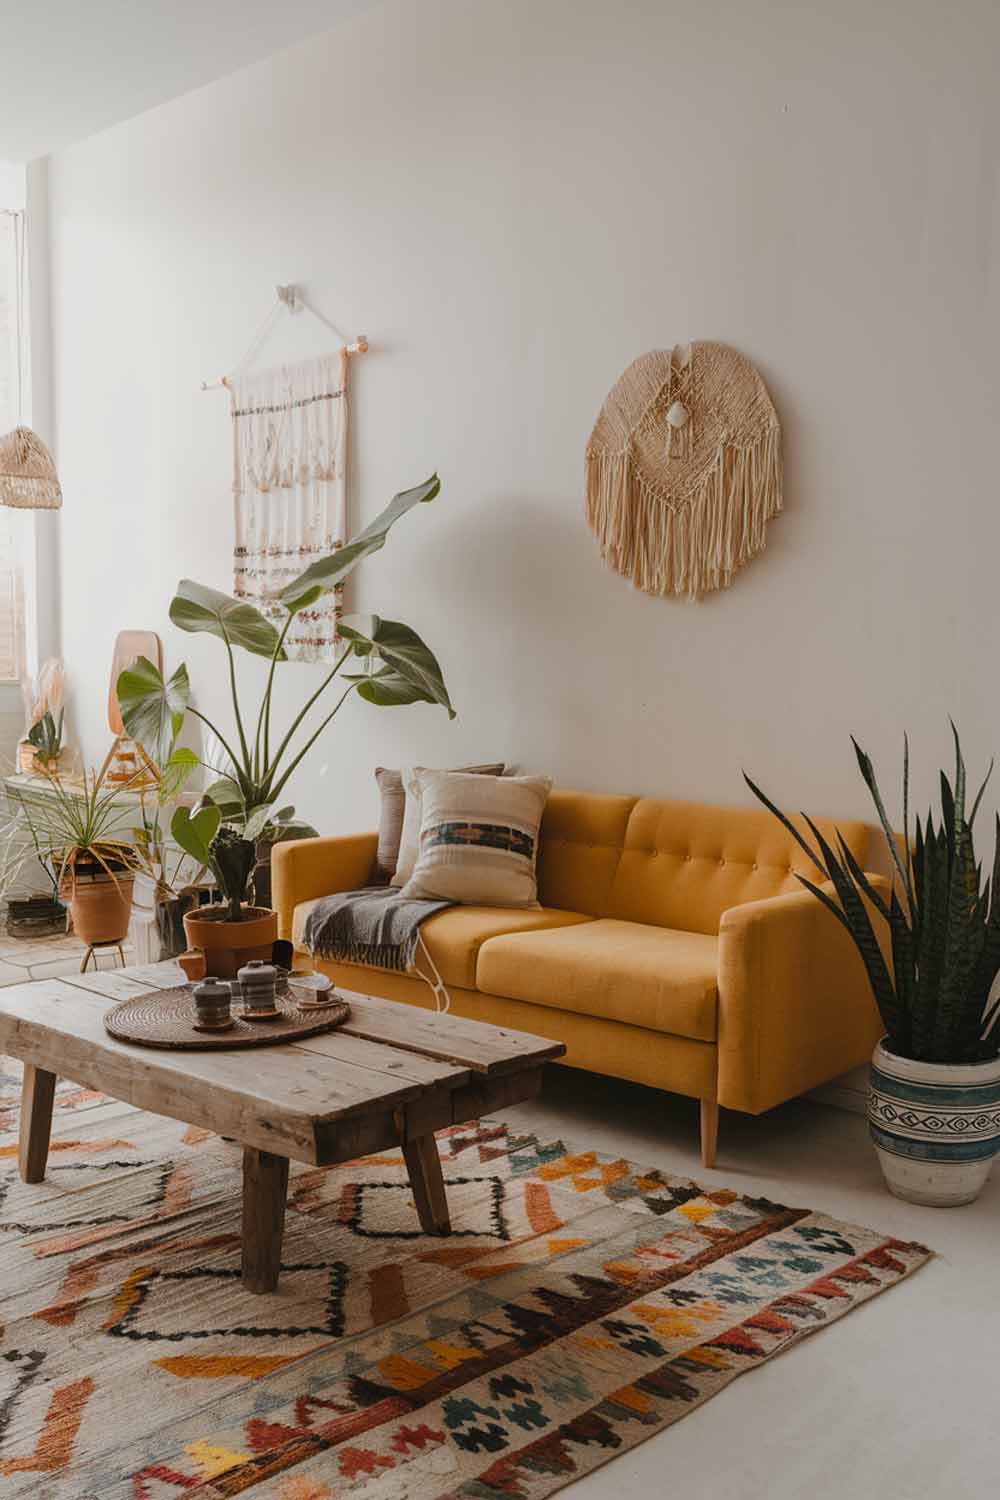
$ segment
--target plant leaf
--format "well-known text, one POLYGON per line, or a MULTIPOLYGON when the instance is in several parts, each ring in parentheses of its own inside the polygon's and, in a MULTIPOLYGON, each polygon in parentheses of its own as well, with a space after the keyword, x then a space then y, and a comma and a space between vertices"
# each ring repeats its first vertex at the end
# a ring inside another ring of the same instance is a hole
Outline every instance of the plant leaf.
POLYGON ((291 821, 270 825, 265 831, 265 835, 269 842, 275 843, 310 838, 316 838, 320 836, 316 829, 304 821, 290 820, 291 821))
POLYGON ((215 804, 221 811, 224 821, 244 820, 246 816, 246 800, 236 778, 229 776, 223 776, 210 784, 202 794, 201 803, 210 802, 215 804))
POLYGON ((915 905, 912 884, 900 855, 897 840, 888 818, 875 773, 873 763, 870 757, 860 746, 852 734, 851 738, 860 771, 874 803, 891 857, 898 873, 911 910, 915 905))
MULTIPOLYGON (((191 633, 208 633, 256 655, 272 658, 280 636, 273 625, 253 606, 189 579, 181 579, 169 609, 170 620, 181 629, 191 633)), ((287 660, 283 647, 278 653, 277 660, 287 660)))
POLYGON ((190 687, 186 666, 181 664, 166 683, 157 667, 145 657, 139 657, 135 664, 118 675, 116 690, 124 726, 130 738, 139 743, 159 768, 168 763, 190 699, 190 687))
POLYGON ((220 829, 221 815, 217 807, 209 804, 192 814, 186 807, 177 808, 171 820, 171 834, 176 844, 201 864, 209 863, 211 843, 220 829))
POLYGON ((778 808, 756 784, 743 772, 743 779, 755 797, 774 815, 790 834, 810 860, 822 874, 828 878, 828 874, 821 861, 786 814, 778 808))
POLYGON ((288 585, 276 597, 292 614, 307 607, 323 595, 342 583, 364 557, 383 548, 389 531, 396 521, 418 504, 432 501, 440 491, 440 481, 435 473, 421 485, 397 494, 387 507, 356 537, 327 557, 319 559, 288 585))
POLYGON ((161 805, 176 798, 191 776, 200 766, 199 757, 188 747, 177 747, 172 752, 162 771, 158 792, 158 798, 161 805))
POLYGON ((339 633, 362 655, 372 655, 385 663, 390 675, 379 672, 360 680, 357 693, 368 701, 383 706, 420 701, 440 704, 446 708, 451 719, 455 717, 438 661, 431 650, 411 628, 400 622, 371 617, 353 616, 354 624, 340 622, 339 633))
POLYGON ((267 803, 253 809, 248 815, 241 832, 242 837, 249 841, 255 842, 260 836, 270 817, 270 807, 267 803))

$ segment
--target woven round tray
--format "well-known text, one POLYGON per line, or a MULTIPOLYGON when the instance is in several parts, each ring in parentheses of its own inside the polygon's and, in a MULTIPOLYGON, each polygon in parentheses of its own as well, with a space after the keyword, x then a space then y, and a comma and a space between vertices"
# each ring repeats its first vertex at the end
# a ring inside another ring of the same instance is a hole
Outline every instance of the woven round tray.
POLYGON ((215 1032, 198 1030, 195 1026, 196 1013, 191 985, 186 984, 128 999, 111 1008, 104 1016, 105 1029, 117 1039, 156 1048, 198 1050, 265 1046, 283 1043, 327 1032, 342 1024, 350 1014, 348 1002, 338 998, 328 1005, 301 1010, 287 994, 278 997, 280 1019, 248 1021, 234 1010, 232 1027, 215 1032))

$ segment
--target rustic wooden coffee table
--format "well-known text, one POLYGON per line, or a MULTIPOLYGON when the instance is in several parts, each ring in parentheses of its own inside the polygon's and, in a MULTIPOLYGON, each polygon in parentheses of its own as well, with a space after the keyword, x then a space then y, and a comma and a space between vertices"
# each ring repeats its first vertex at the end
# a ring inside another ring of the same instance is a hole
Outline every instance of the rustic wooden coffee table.
POLYGON ((24 1061, 19 1147, 20 1176, 30 1184, 43 1180, 47 1160, 56 1080, 58 1075, 141 1108, 232 1137, 243 1145, 242 1279, 252 1292, 274 1291, 279 1276, 289 1159, 327 1167, 393 1146, 402 1147, 421 1228, 442 1236, 450 1231, 447 1198, 433 1132, 536 1095, 545 1063, 564 1054, 564 1045, 519 1032, 347 992, 352 1016, 335 1032, 261 1050, 167 1052, 119 1042, 104 1031, 103 1010, 125 997, 186 982, 177 964, 167 963, 26 983, 0 990, 0 1050, 24 1061))

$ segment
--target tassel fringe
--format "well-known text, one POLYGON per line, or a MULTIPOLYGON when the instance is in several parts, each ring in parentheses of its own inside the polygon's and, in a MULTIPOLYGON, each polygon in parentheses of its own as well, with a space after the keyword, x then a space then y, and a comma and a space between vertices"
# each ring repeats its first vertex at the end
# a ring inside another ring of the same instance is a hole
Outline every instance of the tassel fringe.
POLYGON ((397 972, 409 972, 413 970, 418 943, 419 930, 415 930, 405 941, 399 944, 372 944, 349 940, 341 940, 327 935, 321 945, 309 949, 311 956, 334 962, 364 965, 397 972))
POLYGON ((737 571, 765 547, 767 521, 782 510, 782 470, 780 428, 772 425, 753 444, 721 447, 718 461, 701 485, 675 508, 644 480, 628 452, 615 453, 587 450, 587 517, 606 561, 645 592, 658 595, 679 595, 693 601, 708 591, 729 587, 737 571))

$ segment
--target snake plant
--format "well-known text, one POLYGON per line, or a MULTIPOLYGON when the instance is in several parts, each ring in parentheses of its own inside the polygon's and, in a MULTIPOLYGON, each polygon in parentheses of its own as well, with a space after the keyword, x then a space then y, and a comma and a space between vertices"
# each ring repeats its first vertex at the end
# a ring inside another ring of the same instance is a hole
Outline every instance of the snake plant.
POLYGON ((860 771, 876 808, 895 876, 887 897, 874 887, 839 833, 836 851, 808 817, 804 818, 816 842, 813 848, 785 815, 748 776, 744 778, 754 795, 778 818, 815 865, 832 891, 799 874, 797 878, 845 926, 860 954, 887 1034, 886 1046, 899 1056, 935 1063, 972 1063, 995 1058, 1000 1052, 1000 997, 994 992, 1000 963, 1000 817, 996 817, 993 868, 985 883, 974 851, 973 826, 993 765, 992 761, 966 817, 966 769, 957 732, 952 724, 956 756, 954 782, 940 772, 941 811, 936 825, 932 809, 923 823, 917 816, 912 839, 909 824, 909 749, 905 736, 903 762, 903 831, 899 838, 891 827, 870 756, 852 739, 860 771), (882 923, 888 958, 878 940, 875 923, 882 923))

